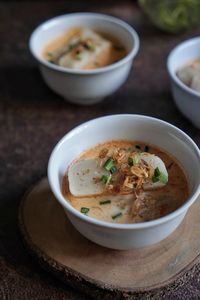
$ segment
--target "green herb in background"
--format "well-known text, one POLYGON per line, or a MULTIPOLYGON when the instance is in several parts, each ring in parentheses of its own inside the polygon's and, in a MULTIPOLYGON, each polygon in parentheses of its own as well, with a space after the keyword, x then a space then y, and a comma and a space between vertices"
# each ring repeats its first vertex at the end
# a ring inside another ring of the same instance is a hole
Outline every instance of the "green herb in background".
POLYGON ((171 33, 177 33, 199 25, 200 25, 200 0, 139 0, 139 3, 144 12, 147 14, 152 23, 162 30, 171 33))

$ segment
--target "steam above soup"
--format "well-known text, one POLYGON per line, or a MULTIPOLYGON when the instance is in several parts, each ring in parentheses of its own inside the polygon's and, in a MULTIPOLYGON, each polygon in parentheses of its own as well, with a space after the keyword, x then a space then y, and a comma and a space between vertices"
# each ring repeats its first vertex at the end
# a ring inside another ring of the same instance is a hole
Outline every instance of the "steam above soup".
POLYGON ((48 45, 44 50, 43 57, 51 63, 56 64, 63 67, 75 69, 93 69, 103 67, 111 64, 123 58, 127 54, 126 50, 120 42, 102 33, 100 34, 89 28, 72 28, 59 38, 58 38, 48 45))
POLYGON ((82 213, 91 217, 109 222, 128 223, 133 223, 149 221, 163 216, 175 210, 182 205, 188 196, 188 184, 184 172, 176 160, 167 153, 151 145, 146 145, 141 142, 117 141, 111 141, 104 144, 100 144, 93 148, 86 151, 76 160, 70 165, 63 179, 62 190, 63 194, 73 207, 82 213))

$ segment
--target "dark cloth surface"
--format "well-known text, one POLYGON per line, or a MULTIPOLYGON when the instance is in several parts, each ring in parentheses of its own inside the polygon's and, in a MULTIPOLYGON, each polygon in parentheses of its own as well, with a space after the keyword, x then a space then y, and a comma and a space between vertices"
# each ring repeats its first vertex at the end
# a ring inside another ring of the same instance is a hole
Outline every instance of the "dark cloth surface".
MULTIPOLYGON (((89 299, 88 297, 64 285, 41 268, 29 255, 23 245, 17 224, 17 216, 19 201, 26 189, 40 178, 46 175, 46 169, 49 156, 54 145, 65 133, 75 126, 87 120, 104 115, 122 113, 131 113, 144 114, 157 117, 170 122, 183 130, 193 138, 196 143, 200 146, 200 131, 181 115, 174 104, 170 89, 169 81, 166 69, 166 59, 169 52, 174 46, 183 40, 200 34, 199 29, 178 35, 169 35, 162 33, 150 25, 142 15, 134 1, 109 1, 0 1, 0 8, 0 138, 0 247, 0 299, 89 299), (33 59, 28 49, 28 39, 33 29, 42 22, 53 16, 76 11, 93 11, 111 14, 119 17, 131 24, 139 33, 141 40, 140 50, 127 81, 118 91, 103 102, 89 107, 76 106, 68 103, 48 89, 41 77, 36 63, 33 59)), ((170 294, 170 293, 162 299, 200 299, 200 275, 198 267, 192 276, 188 277, 183 284, 170 294)))

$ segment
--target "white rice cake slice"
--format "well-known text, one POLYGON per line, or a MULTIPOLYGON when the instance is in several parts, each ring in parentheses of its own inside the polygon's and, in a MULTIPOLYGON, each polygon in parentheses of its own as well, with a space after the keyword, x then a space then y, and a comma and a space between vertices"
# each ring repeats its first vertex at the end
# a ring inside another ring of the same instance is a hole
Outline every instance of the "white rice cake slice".
POLYGON ((187 65, 189 66, 186 66, 177 71, 177 75, 178 77, 184 84, 189 85, 190 85, 191 82, 194 74, 195 72, 195 70, 193 66, 191 65, 187 65))
POLYGON ((147 153, 146 152, 144 153, 139 154, 139 159, 143 159, 149 166, 151 171, 151 177, 143 186, 144 190, 155 189, 162 187, 166 185, 167 184, 159 181, 155 182, 152 181, 152 176, 154 175, 154 171, 157 167, 161 173, 162 172, 166 177, 168 181, 168 173, 164 163, 159 157, 153 154, 147 153))
POLYGON ((193 89, 198 90, 198 87, 196 87, 196 83, 197 80, 200 75, 200 63, 199 61, 195 61, 190 64, 183 67, 179 70, 178 69, 177 75, 182 82, 187 85, 192 87, 191 85, 193 84, 195 87, 196 88, 193 89), (193 83, 194 81, 195 83, 193 83))
POLYGON ((92 30, 87 28, 86 28, 81 31, 81 32, 79 37, 76 37, 70 41, 70 44, 74 44, 79 41, 84 41, 88 39, 90 39, 92 43, 94 46, 94 50, 92 51, 88 49, 84 48, 81 52, 80 55, 80 59, 77 59, 74 55, 73 51, 69 52, 61 57, 57 63, 61 66, 66 67, 74 69, 85 69, 83 68, 89 65, 95 64, 96 61, 99 55, 104 52, 108 52, 108 50, 112 48, 112 43, 99 35, 92 30))
MULTIPOLYGON (((99 160, 95 159, 87 159, 85 160, 81 160, 74 163, 70 165, 68 172, 69 189, 72 195, 79 197, 95 195, 99 195, 105 192, 106 187, 105 183, 101 182, 100 178, 104 175, 110 177, 110 173, 99 165, 99 160)), ((143 186, 144 190, 156 189, 164 186, 167 183, 159 182, 161 181, 155 182, 152 181, 152 177, 156 168, 159 168, 159 171, 163 173, 168 180, 168 173, 164 163, 159 157, 152 154, 146 153, 142 153, 138 155, 138 159, 142 159, 149 165, 151 172, 151 178, 146 181, 143 186)))
POLYGON ((69 167, 68 173, 69 189, 72 195, 76 196, 77 197, 79 196, 98 195, 103 193, 105 189, 105 183, 104 183, 97 179, 99 179, 104 175, 109 176, 109 172, 105 170, 99 165, 99 161, 96 159, 88 159, 84 160, 81 160, 74 163, 69 167))

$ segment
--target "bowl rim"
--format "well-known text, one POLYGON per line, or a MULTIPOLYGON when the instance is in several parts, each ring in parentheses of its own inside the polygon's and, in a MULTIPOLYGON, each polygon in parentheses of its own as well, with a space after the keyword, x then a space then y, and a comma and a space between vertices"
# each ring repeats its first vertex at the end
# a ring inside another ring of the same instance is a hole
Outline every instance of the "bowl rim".
POLYGON ((180 80, 175 71, 178 71, 174 69, 173 69, 171 61, 173 58, 173 57, 178 55, 179 51, 180 51, 185 48, 194 44, 200 43, 200 36, 198 36, 185 40, 182 42, 176 45, 170 52, 167 58, 167 69, 170 76, 176 84, 186 92, 199 98, 200 98, 200 92, 198 92, 189 87, 180 80))
POLYGON ((75 13, 72 13, 60 15, 49 19, 43 22, 38 26, 34 30, 31 34, 29 40, 29 49, 34 58, 40 63, 50 69, 54 70, 59 71, 66 74, 74 74, 85 75, 98 74, 104 72, 110 71, 117 68, 126 63, 137 55, 140 45, 140 40, 138 34, 134 28, 124 21, 116 17, 105 14, 89 12, 79 12, 75 13), (106 21, 114 23, 115 25, 123 27, 132 37, 133 41, 133 46, 126 56, 118 61, 107 66, 91 70, 74 69, 62 67, 57 65, 52 64, 47 61, 37 54, 33 47, 34 39, 41 30, 46 27, 51 25, 53 23, 58 23, 67 17, 71 17, 73 18, 80 17, 97 18, 102 20, 106 22, 106 21))
POLYGON ((106 119, 115 119, 119 117, 125 117, 147 120, 156 122, 159 124, 161 123, 166 126, 174 130, 180 134, 188 141, 198 157, 200 162, 200 151, 198 147, 192 139, 185 133, 177 127, 167 122, 160 119, 148 116, 135 114, 118 114, 114 115, 110 115, 96 118, 83 123, 71 130, 60 139, 53 149, 48 162, 47 172, 48 176, 48 181, 51 189, 56 199, 62 206, 66 210, 74 216, 80 219, 85 222, 98 226, 116 229, 127 230, 137 229, 150 228, 162 224, 171 220, 175 218, 186 211, 193 203, 197 198, 200 193, 200 182, 195 190, 192 195, 190 195, 183 205, 174 211, 169 214, 165 216, 151 221, 139 223, 129 224, 117 224, 105 221, 98 220, 94 218, 87 216, 76 210, 73 206, 69 204, 62 194, 61 188, 58 193, 53 182, 55 178, 51 175, 53 168, 53 161, 59 148, 64 144, 65 140, 73 136, 83 128, 85 128, 98 120, 104 121, 106 119))

